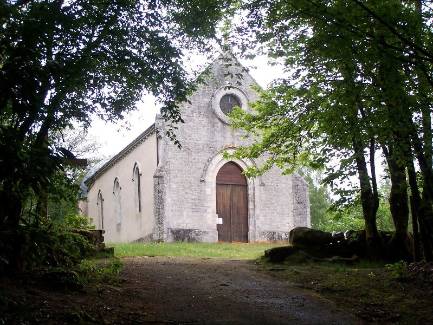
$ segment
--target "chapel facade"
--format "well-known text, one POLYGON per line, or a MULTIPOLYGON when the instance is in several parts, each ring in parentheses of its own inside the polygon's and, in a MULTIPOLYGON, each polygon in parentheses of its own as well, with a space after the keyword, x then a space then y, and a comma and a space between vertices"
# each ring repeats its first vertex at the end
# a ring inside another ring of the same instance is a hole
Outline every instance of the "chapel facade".
POLYGON ((204 81, 191 96, 188 101, 180 105, 181 115, 184 121, 176 131, 176 136, 181 144, 181 149, 165 136, 165 122, 158 116, 153 124, 118 154, 87 178, 85 182, 88 188, 87 196, 82 203, 83 213, 91 217, 97 229, 105 229, 105 242, 159 241, 246 242, 287 240, 289 231, 296 226, 310 226, 308 187, 305 181, 298 174, 284 175, 276 166, 258 178, 246 178, 242 173, 246 168, 261 163, 253 159, 229 160, 224 159, 224 152, 233 150, 240 145, 247 144, 249 140, 242 137, 242 131, 231 128, 227 114, 236 106, 249 111, 249 105, 258 98, 253 88, 258 85, 233 56, 220 56, 209 68, 204 81))

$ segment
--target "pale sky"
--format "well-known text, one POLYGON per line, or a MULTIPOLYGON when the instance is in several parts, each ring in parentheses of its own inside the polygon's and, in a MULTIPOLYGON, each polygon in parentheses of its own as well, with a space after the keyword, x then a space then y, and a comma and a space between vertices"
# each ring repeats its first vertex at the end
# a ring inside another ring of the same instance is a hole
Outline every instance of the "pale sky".
MULTIPOLYGON (((101 145, 99 151, 95 156, 99 158, 105 158, 113 156, 120 151, 155 121, 155 115, 159 112, 159 108, 155 104, 155 98, 149 95, 145 95, 137 105, 137 109, 127 115, 125 119, 116 123, 107 123, 97 118, 95 118, 87 135, 101 145)), ((268 65, 268 58, 264 56, 260 56, 252 60, 239 60, 243 65, 250 69, 250 73, 263 89, 271 82, 277 78, 283 76, 283 70, 282 66, 268 65)), ((187 64, 195 65, 194 69, 205 64, 205 57, 193 56, 187 64)))

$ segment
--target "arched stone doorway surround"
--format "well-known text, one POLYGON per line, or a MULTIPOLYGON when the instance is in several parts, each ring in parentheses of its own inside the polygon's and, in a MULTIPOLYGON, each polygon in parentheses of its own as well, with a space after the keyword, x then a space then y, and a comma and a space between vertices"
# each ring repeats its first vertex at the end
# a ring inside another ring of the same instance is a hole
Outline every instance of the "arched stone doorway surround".
MULTIPOLYGON (((203 184, 206 195, 209 201, 210 211, 210 215, 215 219, 215 231, 217 227, 218 218, 216 210, 216 177, 220 169, 228 162, 234 162, 243 170, 249 167, 256 166, 256 163, 251 159, 225 159, 223 153, 227 151, 230 155, 234 150, 234 146, 225 147, 208 160, 207 164, 204 166, 200 180, 203 184)), ((248 196, 248 223, 249 227, 248 236, 248 241, 252 242, 256 240, 256 207, 255 203, 256 189, 256 185, 264 186, 264 185, 260 176, 256 178, 247 178, 248 196)))

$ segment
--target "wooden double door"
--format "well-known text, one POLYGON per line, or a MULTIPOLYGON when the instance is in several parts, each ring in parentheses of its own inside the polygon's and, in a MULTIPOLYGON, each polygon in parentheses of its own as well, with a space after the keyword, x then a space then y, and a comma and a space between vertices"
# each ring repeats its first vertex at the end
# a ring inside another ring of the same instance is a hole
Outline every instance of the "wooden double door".
POLYGON ((242 173, 242 169, 236 164, 232 162, 227 162, 219 171, 216 178, 216 208, 219 219, 219 224, 217 225, 218 235, 218 240, 226 242, 248 242, 248 202, 247 181, 245 177, 242 173))

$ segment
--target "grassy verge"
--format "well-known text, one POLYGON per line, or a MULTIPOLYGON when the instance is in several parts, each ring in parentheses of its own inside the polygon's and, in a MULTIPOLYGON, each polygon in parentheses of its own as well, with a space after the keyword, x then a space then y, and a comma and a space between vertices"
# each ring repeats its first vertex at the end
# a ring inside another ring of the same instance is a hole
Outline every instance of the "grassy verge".
POLYGON ((110 258, 98 259, 88 259, 84 260, 78 265, 77 270, 81 283, 86 285, 91 284, 102 284, 100 283, 109 284, 119 284, 119 275, 123 265, 119 258, 115 257, 110 258))
POLYGON ((243 259, 255 259, 263 255, 264 251, 273 247, 284 245, 282 244, 254 243, 145 243, 130 243, 126 244, 111 244, 108 246, 114 246, 115 252, 115 256, 119 257, 134 256, 178 256, 187 257, 210 258, 243 259))
POLYGON ((312 262, 287 261, 283 264, 272 264, 262 261, 263 269, 276 276, 284 279, 299 287, 314 291, 324 297, 333 301, 338 305, 350 311, 367 322, 377 322, 407 324, 433 324, 433 290, 401 276, 398 265, 391 265, 375 264, 363 262, 350 266, 339 264, 312 262))

